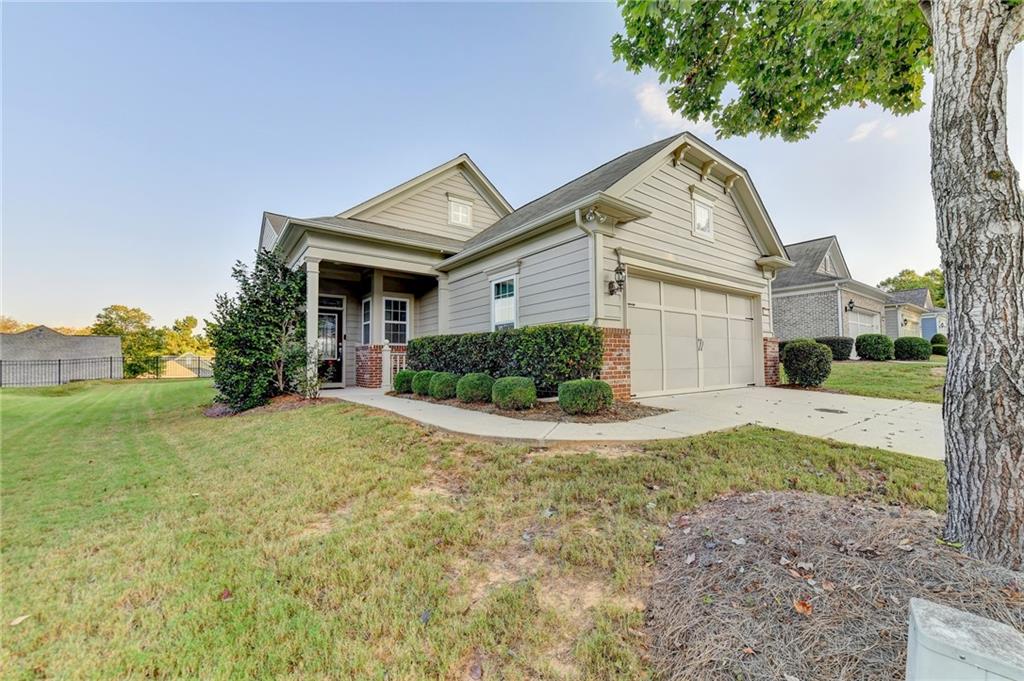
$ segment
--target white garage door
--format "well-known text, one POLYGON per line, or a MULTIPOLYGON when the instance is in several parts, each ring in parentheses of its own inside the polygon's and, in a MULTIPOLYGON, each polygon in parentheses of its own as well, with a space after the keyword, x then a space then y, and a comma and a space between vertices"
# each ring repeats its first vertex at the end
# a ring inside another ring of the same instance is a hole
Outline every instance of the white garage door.
POLYGON ((627 325, 631 330, 631 360, 632 392, 638 396, 745 386, 755 383, 753 298, 662 281, 631 276, 627 284, 627 325))
MULTIPOLYGON (((862 334, 872 333, 877 334, 881 332, 881 319, 880 314, 857 311, 850 311, 848 314, 848 326, 847 335, 855 339, 862 334)), ((858 359, 855 348, 851 353, 852 359, 858 359)))
POLYGON ((870 333, 880 333, 881 323, 880 314, 856 311, 852 311, 848 313, 848 336, 855 338, 859 335, 870 333))

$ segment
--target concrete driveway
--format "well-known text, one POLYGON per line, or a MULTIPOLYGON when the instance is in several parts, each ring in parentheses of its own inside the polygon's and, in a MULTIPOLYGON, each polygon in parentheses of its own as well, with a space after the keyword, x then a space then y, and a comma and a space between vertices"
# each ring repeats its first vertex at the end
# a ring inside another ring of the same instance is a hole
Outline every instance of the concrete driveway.
POLYGON ((684 437, 751 423, 854 444, 869 446, 941 460, 945 457, 940 405, 775 388, 747 388, 643 399, 642 403, 673 410, 665 413, 632 421, 600 424, 527 421, 444 405, 386 395, 382 390, 348 388, 322 391, 325 396, 381 408, 425 424, 468 435, 548 443, 562 441, 638 441, 684 437))

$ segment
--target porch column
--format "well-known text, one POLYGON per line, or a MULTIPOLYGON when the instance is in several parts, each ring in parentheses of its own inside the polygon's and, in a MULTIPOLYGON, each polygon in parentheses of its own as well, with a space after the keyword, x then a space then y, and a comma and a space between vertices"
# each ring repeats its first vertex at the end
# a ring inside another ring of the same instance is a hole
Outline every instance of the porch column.
POLYGON ((449 329, 449 296, 448 277, 447 273, 442 273, 437 276, 438 295, 438 334, 447 334, 449 329))
POLYGON ((370 345, 383 343, 384 337, 384 330, 383 318, 384 314, 383 289, 383 272, 378 269, 374 269, 372 276, 371 297, 371 332, 370 345))
MULTIPOLYGON (((319 292, 319 259, 313 258, 305 258, 306 276, 306 349, 316 348, 318 344, 318 314, 319 292)), ((315 377, 319 368, 314 358, 307 366, 307 372, 311 378, 315 377)))

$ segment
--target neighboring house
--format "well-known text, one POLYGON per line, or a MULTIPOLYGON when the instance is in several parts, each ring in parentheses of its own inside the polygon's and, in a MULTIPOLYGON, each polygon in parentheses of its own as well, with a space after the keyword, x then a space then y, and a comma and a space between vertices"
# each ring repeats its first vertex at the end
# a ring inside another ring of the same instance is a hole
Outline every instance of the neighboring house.
POLYGON ((515 210, 467 156, 462 155, 337 215, 303 219, 265 212, 258 245, 281 248, 289 264, 307 272, 307 334, 335 371, 339 385, 386 386, 398 362, 384 363, 382 356, 402 356, 407 340, 424 335, 483 331, 559 322, 594 324, 606 328, 604 378, 613 385, 617 398, 773 383, 777 380, 777 341, 773 335, 769 280, 792 264, 745 169, 687 132, 629 152, 515 210))
POLYGON ((105 378, 122 378, 122 357, 120 336, 66 335, 44 326, 37 326, 21 332, 0 334, 0 385, 53 385, 78 380, 105 378))
POLYGON ((853 279, 836 237, 830 236, 808 241, 786 245, 787 252, 796 265, 792 268, 780 271, 772 285, 774 324, 776 335, 783 340, 806 337, 841 336, 856 337, 864 333, 884 333, 890 300, 889 294, 873 286, 853 279))
POLYGON ((904 336, 917 336, 929 339, 936 333, 948 334, 948 317, 945 309, 935 307, 932 301, 930 289, 923 287, 890 293, 890 301, 886 308, 887 312, 886 334, 893 338, 904 336))

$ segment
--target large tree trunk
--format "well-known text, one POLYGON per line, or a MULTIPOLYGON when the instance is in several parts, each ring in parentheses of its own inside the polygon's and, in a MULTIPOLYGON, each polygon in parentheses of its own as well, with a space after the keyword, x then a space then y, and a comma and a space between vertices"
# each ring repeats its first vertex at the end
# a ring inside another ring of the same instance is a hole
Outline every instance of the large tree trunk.
POLYGON ((1016 569, 1024 566, 1024 233, 1024 208, 1019 179, 1008 155, 1006 107, 1007 59, 1021 35, 1024 6, 1013 7, 1004 0, 937 0, 926 7, 933 34, 935 88, 931 123, 932 181, 949 312, 949 361, 943 407, 949 499, 946 532, 948 540, 962 542, 965 553, 1016 569))

